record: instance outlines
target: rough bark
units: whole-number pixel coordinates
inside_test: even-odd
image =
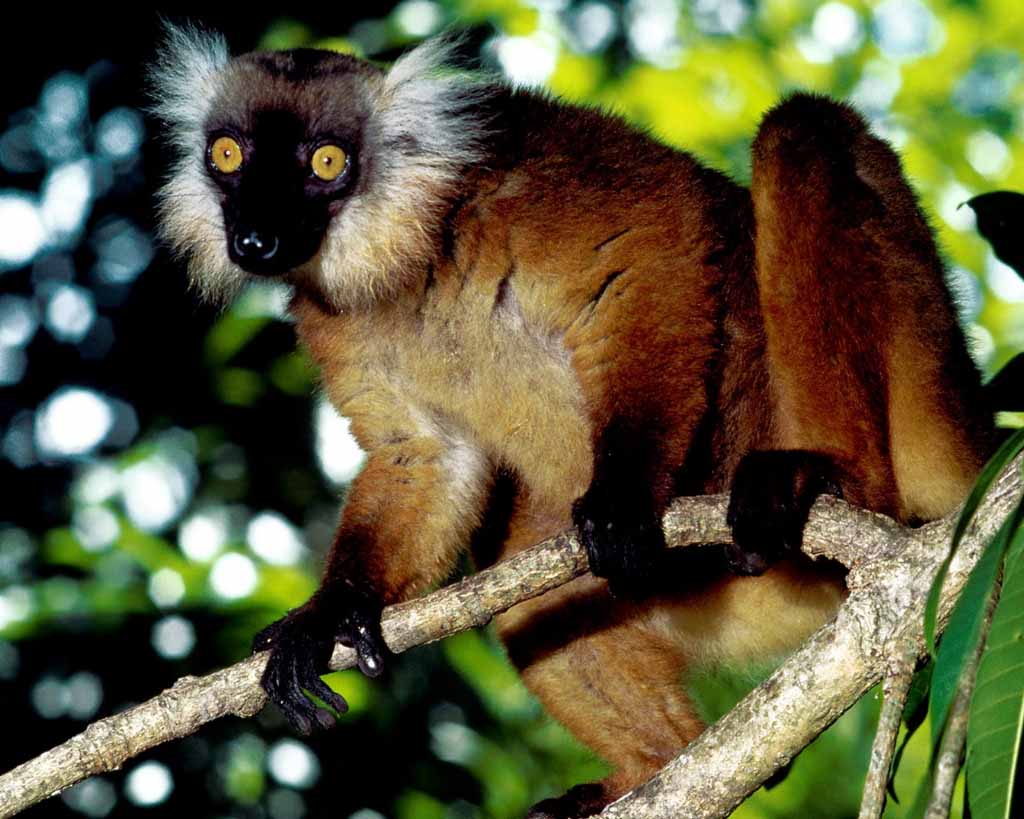
[[[866,777],[858,819],[882,819],[887,799],[887,787],[899,730],[902,723],[903,713],[913,679],[917,657],[917,646],[911,643],[900,657],[894,658],[883,682],[884,699],[872,748],[869,769]]]
[[[921,639],[921,612],[929,584],[950,540],[952,517],[912,531],[886,518],[825,497],[814,505],[805,533],[804,550],[813,557],[827,557],[850,567],[850,595],[834,622],[820,630],[777,671],[650,782],[607,808],[603,815],[617,817],[723,817],[850,706],[883,675],[893,649]],[[152,700],[92,724],[78,736],[0,776],[0,817],[10,816],[90,776],[117,768],[149,748],[190,734],[223,715],[253,716],[266,702],[258,682],[267,658],[263,653],[203,677],[185,677]],[[585,554],[573,533],[564,533],[488,570],[425,597],[386,609],[383,626],[385,640],[396,653],[483,624],[511,606],[558,586],[587,571]],[[943,595],[942,624],[978,555],[1020,493],[1019,469],[1007,469],[989,496],[951,567]],[[671,546],[728,541],[731,535],[725,521],[726,495],[678,499],[664,519],[666,538]],[[353,651],[337,645],[331,663],[332,670],[355,666]]]

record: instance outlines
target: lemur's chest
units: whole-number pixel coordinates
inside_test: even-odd
[[[299,309],[300,334],[322,372],[326,393],[342,414],[350,414],[355,407],[379,408],[384,424],[387,406],[399,407],[480,449],[494,465],[514,468],[537,498],[561,507],[579,496],[589,483],[591,468],[591,434],[584,400],[569,355],[557,333],[548,331],[525,312],[512,277],[457,276],[443,270],[415,297],[367,313],[332,316],[306,314]],[[367,391],[379,391],[385,397],[379,403],[356,400]]]

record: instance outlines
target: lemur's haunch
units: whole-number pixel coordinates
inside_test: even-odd
[[[680,680],[695,664],[750,660],[788,651],[832,615],[843,594],[842,578],[795,555],[809,506],[822,491],[911,523],[941,516],[961,501],[990,449],[995,433],[927,224],[892,152],[851,108],[813,95],[793,95],[766,115],[755,140],[750,190],[605,113],[443,70],[446,46],[427,42],[386,70],[349,56],[310,49],[229,57],[220,37],[174,28],[155,72],[158,105],[180,157],[160,200],[164,236],[187,258],[193,283],[208,297],[227,300],[250,275],[283,277],[295,290],[290,310],[335,408],[346,417],[369,459],[351,487],[319,591],[258,637],[255,646],[272,650],[263,685],[294,725],[304,732],[333,721],[302,689],[341,709],[345,703],[319,680],[336,637],[355,644],[363,671],[376,676],[388,662],[379,627],[380,610],[443,581],[467,548],[485,566],[576,524],[594,573],[503,614],[497,627],[526,682],[554,716],[616,767],[609,779],[537,805],[532,816],[586,816],[651,775],[703,729]],[[675,494],[732,491],[730,518],[737,546],[665,553],[659,518]]]

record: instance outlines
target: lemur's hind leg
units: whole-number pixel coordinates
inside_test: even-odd
[[[839,492],[850,502],[906,520],[934,518],[951,509],[963,496],[991,444],[991,415],[985,412],[977,370],[969,358],[932,234],[904,177],[897,156],[851,107],[818,97],[798,93],[767,113],[753,146],[752,194],[756,226],[756,271],[766,338],[766,355],[772,394],[774,453],[749,453],[735,474],[730,516],[739,551],[733,558],[739,570],[761,571],[775,555],[797,545],[808,509],[820,492]]]
[[[498,630],[527,686],[540,698],[548,712],[615,768],[612,774],[602,782],[576,786],[563,796],[542,801],[529,814],[532,819],[562,819],[588,816],[599,811],[609,802],[648,779],[704,728],[681,684],[687,657],[673,638],[670,626],[652,602],[634,603],[611,597],[605,581],[587,575],[532,601],[522,603],[497,619]]]
[[[685,687],[685,680],[700,666],[746,667],[749,663],[776,659],[790,651],[833,615],[844,592],[840,577],[804,562],[782,561],[759,577],[734,577],[725,572],[700,572],[688,582],[676,572],[666,572],[678,585],[692,588],[642,601],[626,601],[609,596],[605,582],[587,575],[534,600],[519,605],[497,619],[498,630],[524,680],[550,713],[613,767],[611,775],[599,782],[576,786],[563,796],[538,803],[530,814],[531,819],[563,819],[590,816],[621,795],[647,781],[703,731],[704,725]]]

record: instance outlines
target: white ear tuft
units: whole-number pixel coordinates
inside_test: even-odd
[[[227,45],[222,35],[189,25],[180,26],[164,23],[164,41],[148,75],[152,101],[150,111],[166,124],[166,136],[180,152],[170,165],[170,172],[159,193],[159,234],[174,253],[188,260],[190,280],[203,296],[213,301],[228,301],[246,280],[243,272],[230,262],[226,252],[221,208],[209,185],[204,168],[206,144],[204,125],[220,85],[222,72],[229,60]]]
[[[383,133],[392,138],[405,134],[412,135],[422,147],[422,154],[451,167],[471,164],[480,157],[480,145],[485,136],[485,123],[481,121],[480,105],[494,90],[493,78],[477,76],[473,79],[449,66],[452,58],[462,42],[458,36],[440,36],[424,42],[398,59],[386,76],[376,119]]]
[[[424,41],[399,57],[387,73],[387,83],[389,87],[394,88],[406,82],[424,79],[436,75],[445,65],[450,65],[455,54],[463,42],[463,38],[457,35],[449,34],[435,37]]]
[[[200,131],[217,88],[218,75],[229,60],[228,49],[223,35],[188,24],[180,26],[164,22],[164,38],[158,57],[149,70],[150,94],[154,101],[150,110],[170,127],[169,137],[184,150],[194,149],[196,136]]]
[[[445,214],[456,197],[464,172],[486,161],[489,118],[487,102],[499,87],[491,77],[470,76],[446,65],[461,41],[446,36],[425,42],[399,59],[383,78],[375,95],[362,146],[374,160],[364,193],[353,197],[326,237],[321,254],[320,285],[328,300],[339,307],[386,296],[418,277],[434,257]]]

